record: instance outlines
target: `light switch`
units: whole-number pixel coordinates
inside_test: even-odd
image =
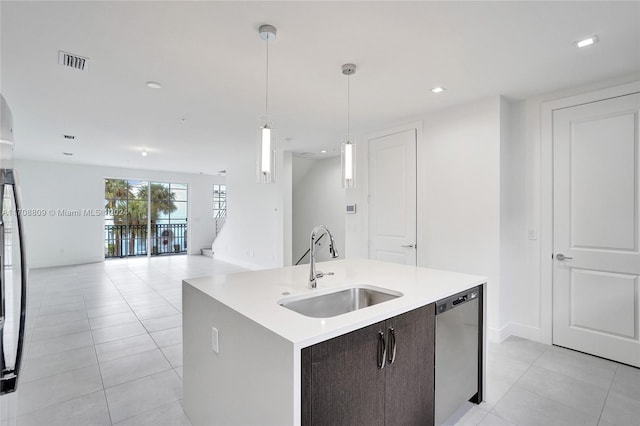
[[[214,353],[219,354],[219,335],[218,331],[219,330],[214,327],[212,327],[212,349]]]

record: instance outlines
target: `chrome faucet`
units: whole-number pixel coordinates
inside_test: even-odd
[[[325,273],[320,271],[316,272],[315,265],[315,252],[316,238],[320,236],[324,233],[328,235],[330,240],[329,249],[332,258],[337,258],[338,254],[332,234],[325,225],[317,225],[312,231],[310,237],[310,269],[309,288],[316,288],[317,284],[316,282],[317,278],[321,278],[326,275],[333,275],[333,272]]]

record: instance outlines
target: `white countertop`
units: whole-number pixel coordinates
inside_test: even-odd
[[[191,286],[293,343],[295,348],[302,348],[366,326],[393,316],[404,313],[486,282],[484,277],[362,259],[346,259],[342,260],[316,263],[316,271],[331,272],[336,274],[318,279],[316,289],[308,289],[309,265],[186,279],[183,283]],[[308,317],[278,305],[279,301],[285,298],[306,295],[328,293],[355,285],[368,285],[401,292],[404,296],[362,309],[326,319]]]

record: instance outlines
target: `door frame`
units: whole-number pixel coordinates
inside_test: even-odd
[[[553,114],[556,110],[623,96],[635,93],[640,93],[640,81],[633,82],[541,103],[540,181],[540,316],[541,339],[544,343],[552,344],[553,310],[553,212],[553,185],[554,181],[553,172]]]
[[[363,184],[358,183],[360,198],[360,204],[358,207],[358,214],[361,215],[360,225],[363,232],[360,233],[361,237],[359,242],[360,248],[360,257],[369,258],[369,214],[370,210],[369,197],[369,142],[370,140],[410,130],[415,130],[416,134],[416,243],[418,247],[416,250],[416,264],[420,266],[418,251],[421,243],[418,239],[421,230],[420,221],[418,220],[419,206],[420,183],[424,177],[417,166],[419,155],[419,148],[422,142],[424,121],[414,121],[380,130],[370,132],[363,135],[361,141],[356,145],[357,153],[357,167],[362,172],[357,172],[359,181]]]

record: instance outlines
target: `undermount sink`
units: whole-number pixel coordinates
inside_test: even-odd
[[[317,318],[327,318],[336,316],[364,308],[397,298],[403,295],[399,292],[382,288],[364,285],[324,294],[305,297],[293,297],[281,300],[277,303],[284,307],[306,316]]]

